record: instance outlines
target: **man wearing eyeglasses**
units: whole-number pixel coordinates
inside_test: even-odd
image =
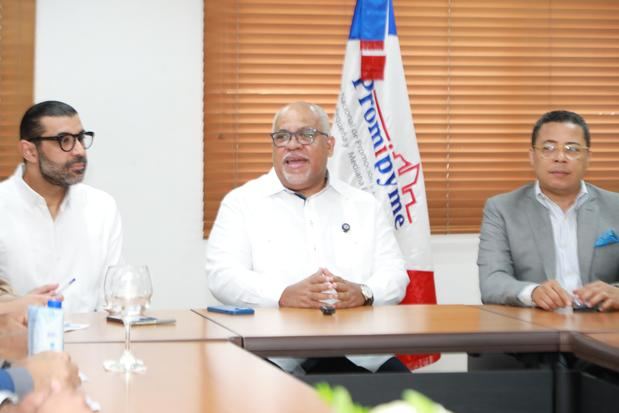
[[[87,169],[87,150],[93,144],[94,132],[84,130],[78,113],[69,105],[56,101],[46,101],[34,105],[25,112],[21,122],[19,148],[23,161],[12,176],[0,184],[0,289],[4,295],[0,299],[9,299],[15,295],[32,294],[46,296],[54,295],[58,286],[74,278],[73,285],[64,292],[65,299],[63,307],[71,312],[92,311],[100,305],[103,277],[107,266],[118,263],[121,259],[122,233],[120,216],[114,199],[106,193],[82,183]]]
[[[222,202],[208,242],[206,269],[209,287],[214,296],[225,304],[241,306],[274,306],[318,309],[326,303],[340,308],[398,303],[404,295],[408,280],[402,257],[390,224],[372,195],[347,185],[328,174],[327,161],[332,154],[335,141],[329,134],[329,124],[326,114],[318,105],[298,101],[285,107],[275,115],[271,137],[273,167],[268,173],[230,192]],[[399,368],[407,370],[397,359],[387,357],[375,358],[361,357],[352,360],[369,370]],[[350,362],[342,358],[338,367],[333,360],[324,362],[315,360],[302,366],[305,371],[319,372],[323,367],[337,369]],[[279,364],[288,371],[298,371],[299,363],[279,360]]]
[[[529,158],[537,181],[511,192],[490,198],[486,204],[481,228],[478,261],[480,285],[483,302],[537,307],[550,311],[565,307],[578,309],[606,311],[619,309],[619,203],[619,194],[607,191],[582,181],[589,163],[591,140],[588,126],[582,117],[575,113],[566,111],[554,111],[542,115],[533,128]]]

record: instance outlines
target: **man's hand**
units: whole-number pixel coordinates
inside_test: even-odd
[[[550,311],[572,305],[572,298],[561,286],[557,280],[550,280],[541,284],[534,289],[532,293],[532,299],[535,305],[545,310]]]
[[[56,352],[42,352],[27,358],[18,363],[29,371],[33,379],[35,391],[43,391],[48,389],[52,381],[57,382],[61,387],[76,388],[80,383],[77,366],[70,360],[68,353]]]
[[[360,285],[346,280],[331,273],[328,269],[324,269],[324,274],[331,278],[335,286],[335,290],[337,293],[337,297],[338,301],[334,304],[336,308],[349,308],[363,306],[365,302],[365,298],[362,293]]]
[[[601,281],[595,281],[575,290],[574,292],[579,299],[590,307],[598,307],[600,311],[619,310],[619,288]]]
[[[66,413],[92,413],[86,404],[83,394],[73,389],[64,388],[56,382],[51,382],[50,389],[43,391],[36,391],[29,394],[21,400],[19,404],[15,405],[3,405],[0,411],[0,413],[55,413],[59,412]]]
[[[27,295],[22,297],[16,297],[10,300],[0,302],[0,315],[7,315],[27,327],[27,313],[29,305],[35,305],[42,306],[46,305],[49,298],[45,295]]]
[[[57,283],[53,283],[51,284],[46,284],[38,287],[28,292],[28,295],[47,295],[52,296],[54,291],[58,288],[59,284]]]
[[[319,269],[317,272],[298,282],[287,287],[283,292],[278,303],[280,307],[319,308],[325,304],[320,300],[324,300],[337,298],[337,294],[326,293],[325,291],[334,290],[335,288],[332,278],[324,274],[323,269]]]

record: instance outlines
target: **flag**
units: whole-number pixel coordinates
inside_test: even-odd
[[[347,44],[340,89],[331,133],[336,139],[335,151],[329,165],[330,173],[349,184],[373,193],[380,202],[394,229],[405,259],[407,271],[410,281],[402,304],[436,304],[436,298],[430,241],[430,230],[423,173],[410,107],[391,0],[357,0]],[[411,370],[437,361],[441,354],[425,355],[404,355],[400,357]]]

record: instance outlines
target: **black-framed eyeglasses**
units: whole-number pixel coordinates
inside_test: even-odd
[[[61,133],[55,136],[51,137],[43,137],[43,136],[26,139],[31,142],[47,140],[52,141],[57,141],[61,149],[66,152],[69,152],[73,150],[77,140],[82,145],[84,149],[89,149],[92,145],[94,138],[95,133],[91,131],[83,131],[77,134],[65,133]]]
[[[553,142],[545,142],[540,146],[533,146],[533,148],[539,151],[542,158],[547,159],[553,159],[559,152],[563,152],[565,156],[568,160],[577,160],[581,158],[589,149],[588,147],[575,143],[570,143],[560,144]]]
[[[294,135],[300,144],[305,145],[309,145],[313,143],[318,135],[330,136],[326,133],[318,130],[314,128],[306,127],[293,132],[283,129],[277,131],[270,134],[273,141],[273,144],[277,147],[285,147]]]

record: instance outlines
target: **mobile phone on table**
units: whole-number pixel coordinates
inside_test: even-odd
[[[144,316],[139,316],[139,318],[131,323],[131,325],[150,325],[169,324],[173,324],[177,321],[172,318],[166,319],[162,319],[157,317],[151,316],[146,316],[142,315]],[[109,321],[122,323],[122,317],[114,315],[108,315],[107,320]]]
[[[216,305],[214,306],[208,306],[206,311],[225,314],[234,315],[249,315],[254,314],[254,309],[250,307],[242,307],[227,305]]]
[[[596,312],[600,309],[596,306],[590,307],[585,304],[578,302],[574,302],[572,307],[574,312]]]

